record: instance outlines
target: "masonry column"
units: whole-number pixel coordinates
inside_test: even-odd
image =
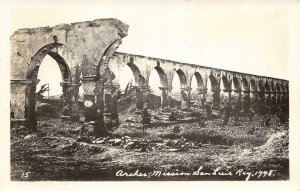
[[[239,106],[241,106],[241,94],[242,90],[240,89],[236,89],[234,90],[233,90],[235,97],[234,95],[236,102],[236,104]]]
[[[264,99],[265,97],[265,102],[266,106],[270,106],[271,104],[271,92],[265,92],[265,96]]]
[[[251,103],[249,102],[251,102],[250,99],[250,91],[248,90],[244,90],[243,93],[243,104],[244,112],[246,113],[250,112]]]
[[[213,107],[219,109],[220,103],[220,93],[221,89],[219,88],[212,88],[213,96]]]
[[[280,98],[281,92],[276,91],[278,92],[275,93],[276,97],[276,103],[280,103]]]
[[[99,109],[104,112],[103,94],[104,84],[104,80],[97,80],[96,76],[84,76],[82,79],[84,94],[84,109],[85,121],[94,121],[96,118],[96,113],[97,109]]]
[[[159,88],[161,91],[161,108],[164,109],[166,107],[168,107],[168,88],[166,87],[159,87]]]
[[[63,113],[62,120],[69,119],[73,121],[77,121],[79,120],[78,105],[78,97],[79,88],[81,84],[80,83],[76,83],[68,82],[65,81],[60,83],[63,89]]]
[[[135,88],[136,94],[136,109],[138,110],[142,110],[144,107],[144,103],[146,103],[146,98],[145,93],[148,92],[149,87],[147,86],[133,86],[134,90]]]
[[[197,88],[198,96],[198,101],[199,99],[198,104],[199,107],[204,107],[205,105],[206,90],[206,88]]]
[[[274,105],[276,104],[276,99],[277,95],[275,91],[271,91],[273,92],[270,92],[271,96],[271,104]]]
[[[223,91],[226,95],[227,94],[228,99],[227,102],[230,103],[231,103],[231,99],[232,89],[226,88],[228,89],[224,89]],[[225,104],[227,104],[226,102]]]
[[[25,106],[25,110],[26,126],[29,131],[36,131],[37,127],[37,123],[35,107],[36,103],[35,100],[35,96],[36,86],[39,82],[39,80],[37,79],[35,80],[27,80],[25,84],[26,84],[26,93]]]
[[[181,104],[182,107],[190,107],[191,88],[189,87],[185,87],[187,88],[181,88],[182,101]]]

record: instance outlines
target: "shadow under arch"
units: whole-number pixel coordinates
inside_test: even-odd
[[[193,75],[194,77],[195,75],[195,77],[197,84],[197,88],[201,90],[205,89],[204,88],[204,84],[203,79],[200,73],[199,72],[195,72]],[[192,77],[190,81],[189,86],[191,87],[192,82],[192,78],[194,78]]]
[[[161,85],[164,87],[168,87],[168,81],[167,76],[163,69],[159,66],[155,66],[154,68],[157,72],[159,76]]]
[[[204,104],[204,90],[205,92],[204,88],[204,84],[203,79],[200,73],[196,71],[197,72],[194,72],[189,82],[189,86],[191,89],[191,93],[190,91],[191,97],[191,101],[192,103],[196,103],[199,107],[201,105],[203,108]]]
[[[216,107],[218,107],[220,102],[220,94],[218,82],[215,76],[211,73],[208,78],[207,83],[207,87],[206,102],[207,102],[213,106]]]
[[[257,88],[258,86],[258,94],[261,101],[264,101],[265,95],[265,90],[262,80],[259,80],[258,83]]]
[[[129,66],[132,71],[134,76],[135,82],[136,85],[141,86],[145,85],[146,81],[144,77],[142,75],[139,69],[133,62],[130,62],[126,65]]]
[[[176,72],[178,75],[180,80],[180,84],[181,88],[185,88],[187,84],[186,76],[182,70],[181,69],[177,69],[179,70],[176,70]]]
[[[220,81],[220,98],[221,106],[223,106],[229,101],[230,97],[230,83],[227,77],[228,76],[223,75]]]

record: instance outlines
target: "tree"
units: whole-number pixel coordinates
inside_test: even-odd
[[[44,98],[43,94],[48,91],[50,90],[49,87],[49,85],[47,84],[43,84],[40,89],[40,90],[35,93],[36,97],[38,100],[42,100]]]

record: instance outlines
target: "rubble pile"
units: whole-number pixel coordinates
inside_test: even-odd
[[[151,142],[144,139],[133,139],[129,136],[125,136],[120,139],[121,138],[113,138],[105,137],[99,138],[95,140],[91,143],[96,144],[97,144],[113,146],[118,146],[123,148],[126,150],[131,150],[143,152],[150,151],[171,151],[169,152],[185,151],[189,149],[198,148],[202,146],[201,143],[198,143],[190,141],[182,137],[179,139],[169,140],[171,139],[163,140],[162,140],[158,142]]]

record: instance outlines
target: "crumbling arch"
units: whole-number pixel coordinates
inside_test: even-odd
[[[132,71],[134,76],[135,82],[136,85],[141,86],[145,85],[146,81],[144,77],[142,75],[139,69],[133,62],[130,62],[126,65],[129,66]]]
[[[251,100],[250,95],[250,93],[249,89],[250,91],[249,83],[245,77],[243,77],[241,81],[241,91],[242,97],[241,95],[243,107],[245,113],[248,113],[250,110]]]
[[[264,96],[265,99],[267,104],[271,104],[271,93],[270,86],[268,82],[269,81],[266,81],[264,87],[265,98]]]
[[[230,83],[227,77],[226,76],[222,76],[221,81],[220,87],[223,86],[225,90],[226,89],[230,89]]]
[[[184,93],[184,89],[187,88],[187,81],[185,73],[180,69],[174,70],[173,76],[171,82],[172,86],[172,90],[171,92],[172,98],[174,98],[178,101],[183,101],[187,99],[185,99],[187,96],[189,96]]]
[[[208,77],[207,82],[207,92],[206,101],[210,104],[212,103],[213,106],[218,106],[219,102],[219,99],[220,95],[218,82],[215,76],[211,73]]]
[[[233,77],[231,87],[233,90],[240,90],[241,86],[241,85],[237,77]]]
[[[163,69],[159,66],[155,66],[154,68],[157,72],[159,76],[160,82],[163,87],[168,87],[168,81],[167,76]],[[151,72],[152,74],[152,71]]]
[[[263,101],[264,101],[265,95],[265,90],[262,80],[259,80],[258,83],[257,88],[258,86],[258,95],[260,100]]]
[[[57,63],[61,71],[62,77],[65,80],[71,80],[71,72],[70,68],[63,57],[54,50],[58,48],[58,47],[65,46],[63,47],[70,50],[67,50],[74,54],[74,52],[68,47],[67,46],[60,43],[52,43],[47,45],[46,45],[38,50],[34,55],[31,60],[30,66],[28,70],[26,78],[32,80],[36,80],[37,78],[39,68],[45,56],[48,55],[52,57]]]
[[[258,91],[257,84],[255,80],[253,79],[251,80],[250,81],[250,91],[254,92]]]
[[[270,86],[268,82],[269,81],[266,81],[264,87],[265,92],[270,92]]]
[[[181,88],[185,88],[187,85],[186,75],[184,73],[181,69],[177,69],[179,70],[176,70],[176,72],[178,75],[180,80],[180,84]]]
[[[279,103],[282,101],[281,98],[282,90],[281,92],[280,86],[278,82],[277,81],[275,85],[276,97],[276,102]]]
[[[209,82],[211,86],[211,90],[214,90],[218,88],[218,82],[215,76],[211,73],[209,76],[208,84]],[[208,89],[210,88],[208,87],[207,87]]]
[[[229,100],[231,96],[230,93],[231,95],[230,84],[228,78],[226,76],[222,76],[221,80],[220,81],[220,94],[221,104],[222,106],[222,103],[224,108],[224,104]]]
[[[199,72],[195,72],[192,77],[190,81],[189,86],[191,87],[193,77],[195,77],[197,84],[197,88],[203,90],[204,86],[203,78],[202,77],[200,73]]]
[[[51,56],[57,63],[60,69],[62,77],[63,82],[71,83],[72,81],[72,76],[70,68],[63,57],[56,52],[54,51],[59,47],[63,46],[67,49],[74,54],[74,52],[68,47],[60,43],[52,43],[44,46],[39,49],[34,55],[31,60],[29,68],[26,76],[27,80],[31,81],[31,82],[26,88],[25,112],[25,118],[27,119],[28,127],[31,127],[31,130],[36,130],[37,121],[36,117],[35,106],[35,96],[36,86],[38,82],[37,79],[40,66],[44,58],[47,54]],[[65,94],[69,93],[62,86],[63,90],[63,93]],[[71,96],[66,99],[71,99]],[[68,95],[64,95],[65,98]]]
[[[203,79],[200,73],[199,72],[195,72],[192,76],[189,83],[189,87],[191,88],[191,99],[192,103],[194,101],[200,105],[202,103],[203,106],[204,92],[204,84]]]
[[[244,91],[249,91],[249,84],[247,80],[248,79],[243,78],[241,82],[241,90]]]

